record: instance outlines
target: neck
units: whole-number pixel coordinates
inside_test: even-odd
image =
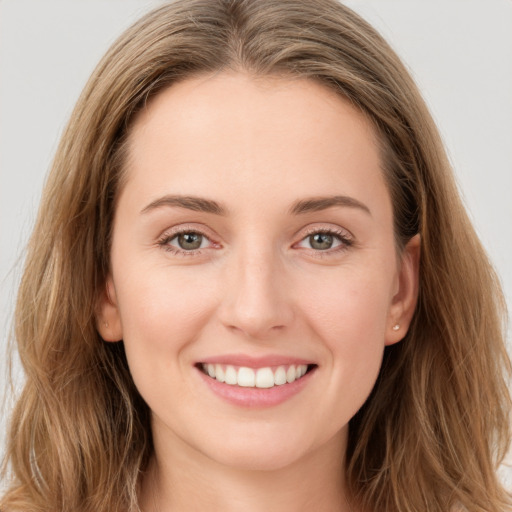
[[[347,436],[339,436],[332,439],[319,448],[285,467],[271,470],[255,470],[228,466],[219,463],[187,446],[182,449],[169,451],[155,443],[155,453],[142,482],[140,504],[143,512],[188,512],[210,510],[257,512],[264,510],[279,512],[314,510],[318,512],[352,512],[345,494],[344,477],[344,456]]]
[[[211,510],[258,512],[265,510],[280,512],[314,510],[318,512],[351,512],[345,493],[344,478],[344,457],[347,435],[343,433],[285,467],[269,470],[255,470],[229,466],[217,462],[187,445],[177,449],[174,445],[170,451],[155,438],[155,453],[142,482],[140,500],[141,509],[145,512],[185,512]]]

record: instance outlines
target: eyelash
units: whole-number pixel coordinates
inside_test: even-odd
[[[204,238],[211,243],[212,243],[209,237],[200,231],[196,229],[183,229],[174,232],[170,234],[165,234],[158,240],[157,245],[164,249],[167,252],[180,256],[194,256],[202,254],[201,249],[190,250],[186,250],[170,245],[170,242],[178,237],[183,234],[195,234],[199,235]]]
[[[340,242],[339,246],[333,249],[320,250],[310,249],[305,249],[312,251],[315,257],[323,258],[333,254],[345,251],[354,245],[354,240],[348,236],[346,231],[326,228],[316,228],[308,230],[305,235],[295,246],[301,243],[313,235],[318,234],[324,234],[332,236]],[[213,243],[207,235],[200,231],[195,229],[182,229],[169,234],[165,234],[158,240],[157,245],[166,251],[178,256],[198,256],[202,254],[202,249],[184,250],[171,245],[169,243],[182,234],[196,234],[201,236],[211,243]]]
[[[321,250],[309,249],[305,249],[312,251],[314,257],[323,258],[346,251],[352,246],[354,245],[354,241],[346,231],[330,228],[312,228],[306,232],[306,235],[297,243],[301,243],[313,235],[318,234],[324,234],[332,236],[340,242],[339,246],[332,249]]]

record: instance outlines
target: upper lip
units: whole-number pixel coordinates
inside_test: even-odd
[[[210,364],[222,364],[236,366],[248,367],[253,369],[273,366],[290,365],[307,365],[314,364],[313,361],[306,359],[297,357],[273,354],[255,357],[243,354],[225,354],[216,356],[208,357],[199,361],[199,363]]]

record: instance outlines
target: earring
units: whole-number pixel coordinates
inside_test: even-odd
[[[104,325],[107,329],[109,327],[109,323],[108,322],[104,322]]]
[[[396,324],[392,327],[393,331],[398,331],[400,329],[400,325],[398,324]]]

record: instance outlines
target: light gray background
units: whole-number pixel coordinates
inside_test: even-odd
[[[500,274],[510,306],[512,302],[512,110],[512,0],[349,0],[348,3],[378,28],[404,59],[422,90],[443,135],[464,197],[474,223]],[[4,357],[8,328],[26,240],[33,224],[43,182],[61,132],[83,85],[99,59],[121,31],[146,11],[163,2],[155,0],[0,0],[0,396],[6,387]],[[4,415],[0,412],[0,443],[2,439]]]

